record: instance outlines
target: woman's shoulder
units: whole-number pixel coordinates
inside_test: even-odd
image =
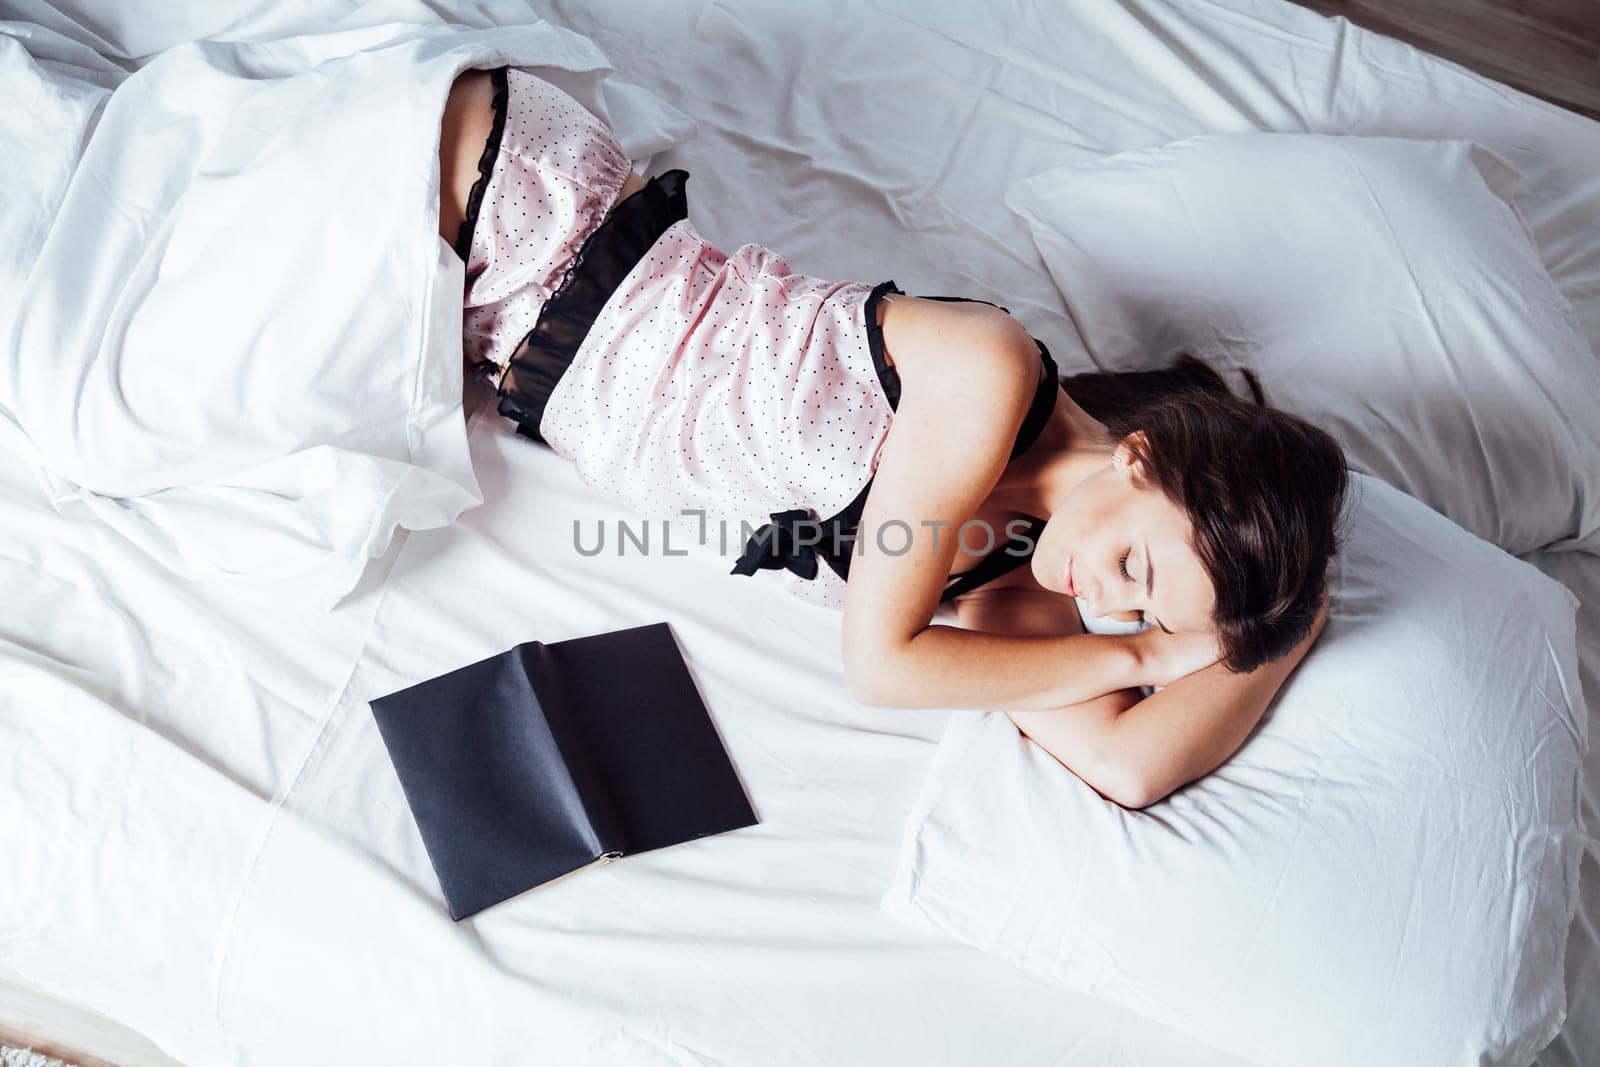
[[[881,352],[896,382],[898,395],[891,433],[921,455],[949,459],[953,451],[973,459],[993,455],[993,463],[1003,466],[1015,445],[1017,430],[1037,400],[1039,374],[1038,350],[1027,333],[1004,312],[982,304],[948,304],[897,295],[879,306]]]
[[[1039,358],[1037,345],[1022,325],[1002,308],[976,300],[946,301],[894,293],[879,301],[878,312],[886,358],[903,380],[945,370],[979,374],[986,370],[1023,371],[1026,381],[1032,382]]]

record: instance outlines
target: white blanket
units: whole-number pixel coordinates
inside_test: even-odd
[[[487,414],[467,435],[483,505],[446,527],[406,536],[331,615],[267,597],[236,599],[182,580],[81,511],[57,514],[20,461],[0,464],[7,684],[0,698],[0,810],[28,815],[0,821],[0,853],[27,873],[0,902],[0,964],[145,1032],[187,1065],[299,1062],[310,1047],[325,1061],[649,1064],[788,1063],[1226,1064],[1228,1058],[1126,1012],[1060,992],[968,947],[905,929],[878,909],[906,815],[947,715],[862,709],[849,702],[837,663],[837,618],[727,572],[721,558],[574,560],[568,520],[615,516],[559,462]],[[725,248],[758,240],[825,278],[895,278],[907,291],[1000,299],[1051,347],[1066,370],[1087,368],[1058,295],[1001,195],[1008,181],[1067,162],[1210,130],[1282,129],[1479,139],[1512,160],[1529,180],[1524,212],[1593,345],[1600,326],[1600,127],[1401,46],[1274,0],[1087,0],[1083,3],[731,5],[584,0],[536,7],[595,40],[619,71],[700,122],[700,136],[653,162],[694,173],[696,227]],[[748,834],[626,860],[455,927],[446,917],[362,702],[369,696],[530,637],[553,638],[663,618],[679,633],[763,823]],[[195,36],[257,41],[371,18],[375,5],[79,3],[59,12],[29,0],[24,10],[134,60]],[[1587,900],[1568,959],[1570,1022],[1542,1064],[1592,1063],[1600,1041],[1599,867],[1588,861]],[[1600,560],[1567,554],[1562,580],[1589,583],[1580,631],[1588,693],[1600,692]],[[441,1],[433,7],[478,26],[527,18],[524,5]]]
[[[600,92],[605,60],[589,42],[548,24],[479,32],[397,22],[259,44],[183,44],[170,48],[126,78],[104,102],[33,63],[15,40],[0,39],[7,78],[20,96],[49,102],[74,131],[98,119],[78,160],[61,155],[77,141],[24,126],[16,138],[19,159],[43,141],[48,166],[30,167],[0,290],[9,295],[0,316],[0,416],[58,508],[85,508],[179,573],[205,578],[238,577],[329,606],[356,584],[368,560],[386,547],[394,530],[440,527],[482,500],[467,458],[461,407],[461,261],[437,235],[439,121],[449,83],[462,67],[506,64],[559,67],[639,157],[683,139],[693,126],[665,105],[640,106],[637,93],[612,117]]]

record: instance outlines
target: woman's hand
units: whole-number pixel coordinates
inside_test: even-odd
[[[1221,651],[1217,635],[1213,632],[1181,632],[1169,634],[1154,626],[1130,637],[1137,644],[1140,658],[1141,684],[1164,687],[1181,678],[1221,660]]]
[[[1156,628],[1150,628],[1131,637],[1138,644],[1143,684],[1164,687],[1181,678],[1222,660],[1221,649],[1216,634],[1185,632],[1170,635]],[[1317,612],[1307,636],[1297,648],[1302,656],[1320,635],[1328,620],[1331,602],[1326,587],[1321,595]]]

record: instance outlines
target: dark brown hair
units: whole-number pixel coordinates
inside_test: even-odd
[[[1125,372],[1095,372],[1061,376],[1062,387],[1090,416],[1105,425],[1113,442],[1142,429],[1148,447],[1129,442],[1146,470],[1146,483],[1159,488],[1189,516],[1194,534],[1193,546],[1216,591],[1215,621],[1225,664],[1234,672],[1246,672],[1286,654],[1309,634],[1326,583],[1328,562],[1344,541],[1339,524],[1348,485],[1348,466],[1342,447],[1330,434],[1304,419],[1268,405],[1256,374],[1242,370],[1252,399],[1237,397],[1214,368],[1190,354],[1179,354],[1167,368]]]

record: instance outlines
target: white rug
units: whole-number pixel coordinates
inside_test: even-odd
[[[7,1045],[0,1045],[0,1067],[71,1067],[62,1061],[30,1050]]]

